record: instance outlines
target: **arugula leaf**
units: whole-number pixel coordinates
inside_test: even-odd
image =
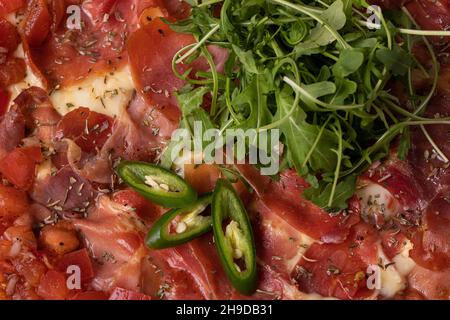
[[[341,0],[333,1],[333,4],[323,12],[320,16],[321,19],[335,30],[341,30],[345,26],[346,22],[346,16],[344,12],[343,2]],[[335,41],[336,39],[332,33],[322,24],[317,24],[316,27],[311,30],[310,37],[306,42],[314,43],[318,47],[325,46]]]
[[[180,129],[188,129],[193,134],[194,122],[197,121],[201,124],[201,129],[203,133],[208,129],[215,128],[208,114],[201,106],[203,102],[205,94],[209,92],[208,87],[201,87],[191,90],[191,86],[186,86],[175,94],[182,113],[182,119],[180,123]],[[172,151],[182,142],[171,140],[164,151],[161,155],[159,161],[161,166],[165,168],[170,169],[173,163],[172,157]],[[199,142],[205,146],[208,142],[203,140]]]
[[[200,87],[190,91],[179,93],[181,92],[176,93],[176,97],[179,104],[182,112],[183,120],[186,126],[192,130],[194,121],[200,121],[202,124],[203,130],[214,128],[214,125],[211,120],[208,113],[201,107],[205,94],[209,92],[209,89],[206,87]]]
[[[235,127],[239,128],[258,128],[271,122],[272,118],[272,115],[268,108],[267,101],[267,97],[270,92],[274,90],[270,72],[266,72],[263,74],[258,74],[254,75],[250,78],[249,83],[233,100],[233,104],[241,114],[245,120],[240,124]]]
[[[407,154],[411,147],[411,137],[409,128],[405,128],[405,129],[400,138],[399,143],[397,150],[397,154],[399,159],[404,160],[406,159]]]
[[[353,73],[357,71],[361,66],[364,60],[364,56],[363,53],[354,49],[345,49],[341,51],[339,59],[333,67],[332,70],[335,77],[344,78]]]
[[[394,75],[400,76],[404,76],[407,72],[410,67],[411,67],[413,60],[411,57],[411,55],[397,45],[396,44],[392,50],[385,48],[381,48],[376,51],[376,58],[382,63],[390,70],[391,70]]]
[[[330,196],[332,188],[332,183],[327,182],[323,180],[319,182],[318,188],[310,187],[304,191],[303,196],[307,199],[313,202],[323,209],[335,211],[336,210],[342,210],[348,208],[347,200],[354,194],[356,182],[356,175],[350,175],[343,179],[337,184],[336,191],[334,195],[332,205],[328,207],[328,203]]]
[[[233,44],[232,46],[233,50],[246,70],[248,72],[257,74],[260,73],[256,64],[252,51],[249,50],[245,51]]]
[[[357,88],[357,84],[353,81],[346,78],[336,77],[335,82],[336,80],[336,92],[332,100],[333,103],[340,104],[344,104],[347,98],[348,98],[356,92]]]
[[[305,172],[306,164],[315,172],[330,171],[336,167],[336,156],[331,150],[336,147],[337,143],[332,133],[326,129],[319,138],[320,129],[318,126],[310,124],[306,122],[306,115],[301,108],[297,106],[293,116],[285,123],[281,126],[281,130],[286,140],[286,144],[290,151],[291,161],[298,172]],[[277,94],[277,102],[279,109],[278,117],[281,118],[288,113],[293,106],[294,100],[290,89],[286,88]],[[309,160],[306,158],[312,149],[313,150]],[[318,138],[317,146],[313,149],[315,142]],[[304,162],[308,160],[308,163]]]
[[[178,32],[191,33],[199,41],[198,48],[189,58],[206,57],[212,69],[188,75],[193,79],[180,77],[192,85],[181,90],[178,96],[183,115],[181,126],[192,129],[193,120],[200,120],[203,128],[255,130],[281,129],[283,147],[281,170],[289,166],[305,177],[312,187],[305,192],[305,197],[329,210],[342,209],[354,190],[355,177],[366,169],[371,163],[387,156],[391,142],[399,135],[398,157],[405,158],[410,147],[411,139],[408,127],[412,121],[410,115],[390,93],[389,84],[393,80],[405,83],[412,98],[418,96],[411,87],[410,75],[413,68],[424,68],[412,58],[411,43],[424,40],[432,56],[433,70],[438,70],[438,64],[431,47],[425,38],[402,34],[410,25],[410,18],[402,12],[391,14],[385,10],[381,11],[383,24],[379,30],[369,30],[360,24],[369,3],[364,0],[327,0],[317,1],[263,0],[222,0],[220,5],[202,1],[191,0],[192,10],[187,19],[167,23]],[[206,50],[218,45],[230,51],[222,75],[214,70],[214,55]],[[214,97],[210,114],[202,108],[205,96],[210,93]],[[432,88],[419,108],[422,112],[436,88],[437,80],[435,76]],[[435,119],[422,119],[424,124]],[[408,45],[399,46],[403,41]]]

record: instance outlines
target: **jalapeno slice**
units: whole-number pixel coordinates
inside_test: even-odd
[[[127,161],[123,161],[118,165],[117,172],[124,182],[145,197],[155,203],[168,208],[179,208],[190,205],[197,200],[197,193],[191,186],[180,177],[174,173],[166,169],[160,167],[156,165],[143,162]]]
[[[249,218],[241,200],[232,186],[227,180],[220,179],[217,183],[213,194],[211,207],[214,236],[217,250],[223,267],[232,285],[242,294],[251,295],[256,289],[257,280],[256,259],[256,252],[253,234],[251,224]]]
[[[171,210],[165,214],[158,220],[154,223],[146,238],[146,243],[150,248],[157,249],[172,247],[183,244],[211,230],[212,226],[211,215],[206,216],[200,215],[211,203],[212,195],[208,194],[199,198],[197,202],[194,204],[182,209],[175,209]]]

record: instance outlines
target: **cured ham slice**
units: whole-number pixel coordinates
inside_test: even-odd
[[[421,226],[420,228],[413,238],[414,247],[411,253],[412,258],[420,265],[431,270],[444,270],[450,268],[450,203],[445,195],[440,195],[432,201],[424,213]]]
[[[25,118],[23,114],[18,108],[14,106],[4,116],[0,118],[0,159],[7,155],[11,151],[20,144],[20,143],[25,136]]]
[[[169,109],[176,108],[177,102],[173,93],[185,85],[186,83],[175,75],[172,70],[172,61],[175,54],[181,49],[195,42],[194,38],[190,35],[186,34],[176,33],[170,29],[170,27],[160,19],[156,18],[132,34],[128,42],[129,59],[131,67],[134,82],[137,88],[143,95],[150,104],[163,108]],[[215,61],[217,71],[221,73],[224,64],[228,57],[228,51],[218,47],[212,46],[208,48]],[[183,64],[176,65],[177,70],[180,74],[184,74],[188,69],[192,68],[191,75],[200,70],[208,70],[210,68],[204,59],[197,59],[189,65]],[[146,42],[146,46],[141,45]]]
[[[417,1],[409,1],[406,5],[407,8],[411,13],[413,17],[416,21],[423,29],[432,30],[447,30],[450,26],[450,16],[449,18],[450,1],[446,0],[426,1],[428,0],[419,0]],[[433,37],[436,44],[441,43],[445,45],[446,44],[446,40],[439,37]]]
[[[369,297],[373,293],[368,288],[366,280],[366,271],[368,266],[377,263],[377,248],[376,244],[377,236],[370,226],[364,224],[360,224],[352,227],[352,232],[344,243],[338,244],[313,244],[306,252],[295,269],[293,275],[298,284],[300,290],[308,293],[312,292],[320,294],[324,296],[333,296],[342,299],[351,299]]]
[[[176,108],[176,100],[172,93],[179,89],[184,85],[184,81],[180,79],[170,71],[172,68],[172,59],[176,52],[186,46],[193,43],[194,39],[191,35],[174,33],[161,19],[154,19],[148,24],[131,35],[128,44],[128,49],[131,68],[134,82],[137,88],[145,97],[149,103],[167,108]],[[142,43],[148,44],[142,47]],[[184,66],[184,70],[188,69]]]
[[[428,193],[427,197],[431,199],[441,192],[445,192],[450,185],[450,173],[446,160],[441,157],[432,146],[421,130],[415,130],[412,138],[414,142],[409,157],[409,162],[415,170],[415,174]],[[450,147],[448,143],[448,126],[442,125],[433,125],[426,128],[427,132],[447,158],[450,156]],[[450,96],[447,92],[443,91],[434,97],[426,111],[426,116],[433,116],[438,113],[443,117],[450,115],[450,108],[447,102]]]
[[[60,139],[67,138],[72,140],[85,152],[94,152],[97,150],[101,149],[111,134],[113,122],[113,119],[103,114],[91,111],[87,108],[81,107],[70,112],[64,116],[58,124],[56,136]]]
[[[411,287],[416,290],[427,299],[435,300],[436,299],[450,299],[450,273],[449,269],[438,272],[429,270],[418,266],[413,269],[409,276],[409,282]]]
[[[268,191],[263,194],[255,203],[254,210],[259,213],[262,217],[269,216],[273,214],[277,215],[292,227],[304,233],[314,239],[320,240],[327,243],[336,243],[343,242],[346,238],[349,232],[349,228],[359,221],[359,212],[357,207],[333,216],[301,197],[301,195],[308,186],[306,182],[293,171],[285,171],[280,176],[280,182],[274,182],[268,187]]]
[[[122,67],[127,60],[126,44],[129,34],[137,29],[141,12],[146,8],[158,6],[156,1],[148,0],[144,1],[128,0],[122,1],[112,0],[104,1],[92,0],[84,1],[79,8],[82,20],[69,29],[66,24],[61,22],[76,19],[65,13],[68,4],[63,1],[54,1],[52,6],[47,5],[44,0],[34,0],[35,6],[29,5],[24,25],[25,41],[25,51],[29,59],[35,66],[36,71],[49,88],[62,87],[78,82],[84,78]]]
[[[30,193],[31,198],[35,201],[54,210],[61,212],[62,211],[72,212],[80,214],[85,213],[94,197],[94,190],[88,181],[80,177],[67,166],[66,166],[52,174],[41,177],[35,181]]]
[[[12,84],[16,83],[22,80],[25,76],[26,67],[25,63],[22,59],[14,57],[13,54],[20,42],[20,38],[15,26],[6,20],[2,18],[0,13],[0,88],[5,88]],[[1,13],[1,6],[0,11]]]
[[[25,0],[1,0],[0,3],[0,17],[4,16],[21,8],[24,6],[25,6]]]
[[[43,89],[36,87],[31,87],[31,88],[24,90],[14,101],[15,106],[24,114],[26,129],[30,132],[30,136],[34,136],[36,138],[42,143],[47,146],[51,145],[55,137],[56,127],[61,118],[61,117],[54,108],[47,94]]]
[[[134,219],[134,215],[132,211],[112,201],[107,196],[103,196],[98,199],[97,204],[90,209],[88,219],[79,219],[73,221],[74,226],[81,232],[87,248],[89,249],[94,260],[95,277],[92,283],[93,287],[97,290],[106,291],[111,291],[117,286],[135,291],[139,291],[140,283],[140,274],[141,263],[145,256],[146,250],[143,243],[143,234],[145,230],[143,224],[140,224],[138,219]]]

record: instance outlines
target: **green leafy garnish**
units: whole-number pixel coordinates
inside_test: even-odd
[[[363,0],[313,0],[307,1],[271,0],[206,0],[191,1],[192,11],[189,18],[176,22],[168,22],[174,31],[192,34],[198,42],[179,51],[173,59],[173,68],[177,75],[189,83],[178,95],[183,115],[182,126],[188,127],[193,119],[200,120],[207,127],[214,127],[222,131],[226,128],[255,129],[259,132],[275,128],[280,129],[284,146],[283,163],[279,168],[292,167],[310,183],[311,187],[304,192],[303,196],[331,212],[347,208],[347,200],[354,194],[356,177],[373,162],[386,156],[394,139],[399,137],[398,156],[405,159],[410,147],[410,126],[417,125],[426,130],[424,126],[439,123],[450,124],[449,118],[429,119],[421,116],[436,89],[439,65],[432,47],[426,39],[427,35],[449,35],[448,32],[426,31],[410,28],[416,25],[406,10],[396,12],[376,13],[381,23],[378,29],[368,29],[366,11],[368,4]],[[426,70],[414,58],[411,52],[412,44],[418,41],[424,42],[430,53],[434,67],[430,69],[432,88],[424,98],[413,90],[411,75],[414,69]],[[178,74],[176,65],[182,61],[188,62],[199,56],[205,57],[211,68],[209,72]],[[228,49],[229,57],[223,74],[218,74],[211,55],[206,49],[206,45],[216,45]],[[405,108],[389,91],[388,83],[393,80],[399,81],[409,88],[409,97],[413,110]],[[212,102],[209,114],[200,107],[206,94],[211,94]]]

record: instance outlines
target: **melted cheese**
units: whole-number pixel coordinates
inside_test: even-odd
[[[381,273],[380,275],[381,285],[379,292],[383,297],[387,298],[391,298],[398,292],[402,290],[406,287],[406,283],[405,279],[398,271],[395,264],[390,264],[391,262],[385,255],[380,245],[378,252],[380,264],[385,268],[380,267],[379,269]]]
[[[117,71],[94,75],[81,82],[74,85],[62,88],[53,92],[50,96],[50,98],[56,110],[63,115],[78,107],[86,107],[93,111],[105,114],[113,117],[120,116],[128,105],[132,98],[134,93],[134,86],[129,67],[127,65],[122,69]],[[42,83],[38,77],[34,74],[27,64],[26,78],[22,81],[9,87],[12,97],[11,102],[24,90],[33,86],[42,87]],[[21,44],[15,52],[16,57],[24,58],[24,52]]]
[[[95,112],[106,114],[112,117],[120,116],[132,99],[134,92],[134,86],[129,68],[127,66],[121,70],[101,75],[95,75],[76,85],[60,89],[53,92],[50,97],[53,104],[57,111],[63,115],[69,112],[75,107],[86,107]]]
[[[395,262],[395,267],[399,273],[401,275],[404,277],[408,276],[409,273],[413,270],[416,265],[416,264],[413,259],[410,258],[409,253],[412,248],[413,248],[413,244],[408,240],[406,240],[406,243],[401,252],[393,258],[393,262]]]
[[[367,217],[371,216],[375,214],[382,214],[385,218],[389,218],[393,216],[397,213],[400,208],[400,206],[398,202],[390,192],[379,184],[368,181],[361,182],[356,194],[360,200],[361,206],[361,211],[363,215]]]
[[[377,293],[386,298],[390,298],[405,288],[407,283],[407,277],[415,265],[414,261],[409,257],[409,252],[412,248],[412,244],[409,240],[401,252],[391,260],[386,257],[380,245],[378,255],[381,265],[389,265],[385,268],[380,268],[380,276],[381,286]],[[397,200],[390,192],[379,184],[369,181],[362,180],[360,184],[357,195],[361,203],[362,215],[368,217],[377,214],[382,214],[386,220],[397,214],[401,208]]]

